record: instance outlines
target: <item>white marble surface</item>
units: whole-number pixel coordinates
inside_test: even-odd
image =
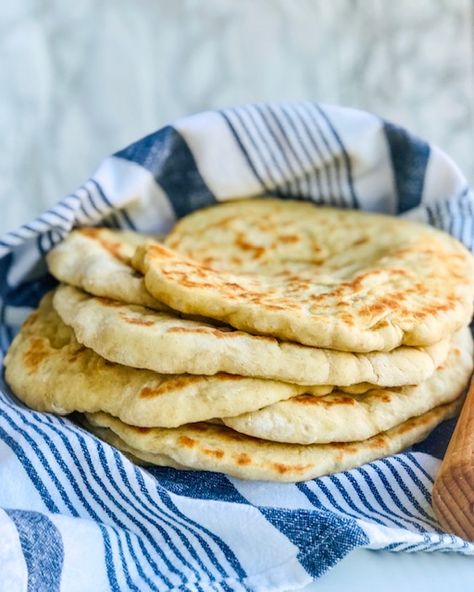
[[[102,157],[177,117],[208,108],[264,99],[310,99],[361,107],[401,123],[446,149],[474,182],[474,115],[473,0],[267,0],[78,0],[70,3],[59,0],[18,0],[2,3],[0,10],[0,209],[0,232],[25,221],[73,188],[95,169]]]

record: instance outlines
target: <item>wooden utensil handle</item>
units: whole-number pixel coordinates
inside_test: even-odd
[[[474,540],[474,379],[472,379],[470,387],[454,432],[434,484],[433,493],[433,509],[443,529],[468,540]]]

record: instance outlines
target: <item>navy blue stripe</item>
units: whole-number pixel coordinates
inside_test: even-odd
[[[383,128],[388,145],[391,157],[396,188],[398,197],[398,214],[416,207],[421,204],[423,193],[426,171],[430,155],[430,145],[417,138],[402,128],[383,120]]]
[[[345,147],[339,134],[334,126],[331,121],[329,117],[319,105],[315,103],[315,106],[321,115],[326,121],[328,126],[331,130],[333,134],[335,139],[339,146],[342,154],[344,163],[346,168],[347,180],[350,192],[351,200],[351,207],[359,209],[359,202],[354,189],[352,166],[351,161]]]
[[[413,514],[402,501],[395,491],[382,470],[374,463],[371,466],[380,478],[390,496],[398,507],[409,517],[424,523],[431,520],[430,516],[425,513],[423,509],[416,501],[406,487],[400,482],[400,478],[397,472],[389,465],[384,462],[385,459],[381,459],[379,462],[383,463],[389,470],[395,478],[395,480],[408,499],[422,515]],[[426,526],[422,529],[426,531]]]
[[[56,421],[53,417],[45,416],[38,421],[48,427],[54,432],[59,435],[66,449],[69,453],[73,461],[75,466],[82,478],[82,482],[94,500],[109,517],[116,522],[123,531],[130,554],[137,565],[138,572],[145,581],[151,582],[144,572],[134,550],[132,541],[125,525],[117,518],[115,514],[96,493],[87,480],[79,460],[77,456],[62,432],[55,427],[54,423]],[[96,522],[102,521],[101,519],[86,499],[79,488],[77,482],[73,480],[74,486],[74,490],[80,499],[84,507],[93,517]],[[122,566],[126,565],[120,538],[120,532],[115,528],[113,528],[114,534],[116,534]],[[36,427],[37,431],[43,434],[46,439],[50,441],[50,446],[55,457],[59,452],[56,447],[53,449],[54,444],[49,440],[49,436],[45,435],[40,428]],[[144,546],[138,536],[136,541],[143,553]],[[152,562],[151,567],[154,569],[155,564]],[[71,480],[70,472],[67,477]],[[96,479],[97,482],[101,484],[100,480]],[[167,582],[166,578],[162,577],[165,582]],[[143,554],[147,559],[147,553]]]
[[[114,521],[118,523],[120,527],[124,528],[116,516],[96,493],[95,489],[90,486],[84,471],[76,455],[60,430],[57,430],[51,422],[55,421],[52,417],[50,422],[46,421],[48,417],[34,412],[30,412],[32,416],[36,421],[36,424],[26,419],[26,415],[15,408],[11,409],[20,417],[25,425],[33,428],[36,432],[42,436],[42,440],[48,447],[51,453],[73,487],[75,493],[90,516],[96,521],[101,521],[99,516],[85,498],[79,485],[64,459],[47,433],[39,427],[39,424],[47,425],[60,436],[74,463],[76,471],[81,475],[83,483],[94,500],[109,517]],[[28,433],[20,428],[17,424],[13,424],[6,415],[5,417],[12,427],[21,433],[25,439],[29,442],[33,450],[46,470],[50,478],[55,484],[65,504],[73,516],[79,516],[77,511],[66,494],[64,489],[58,479],[42,452]],[[130,552],[132,556],[136,558],[133,548],[130,546]],[[118,531],[114,528],[115,534],[119,537]],[[139,546],[143,547],[140,540],[138,539]],[[3,414],[0,409],[0,414]]]
[[[339,491],[347,505],[358,514],[362,515],[370,521],[386,526],[390,519],[381,512],[376,510],[368,501],[362,490],[349,472],[343,473],[353,485],[359,496],[358,500],[372,513],[368,514],[361,510],[359,506],[357,506],[354,500],[343,485],[341,483],[338,475],[329,475],[329,478]],[[375,514],[384,518],[384,520],[372,515]]]
[[[273,165],[280,173],[282,179],[281,183],[286,184],[286,193],[292,197],[299,194],[298,180],[296,179],[284,149],[280,143],[277,136],[269,124],[260,105],[256,104],[242,107],[242,110],[252,119],[254,129],[258,131],[260,137],[265,144],[268,155],[273,163]],[[281,156],[282,163],[277,157]],[[288,167],[289,171],[284,167]]]
[[[57,207],[59,206],[65,208],[70,211],[74,213],[75,212],[77,208],[76,208],[72,206],[68,203],[65,200],[71,197],[78,197],[76,196],[67,196],[64,200],[59,203]]]
[[[171,571],[175,571],[173,567],[169,568],[169,563],[160,548],[156,543],[149,535],[142,524],[131,516],[129,512],[112,496],[110,492],[105,486],[105,482],[99,478],[96,471],[88,450],[85,444],[84,436],[76,430],[68,430],[76,436],[87,463],[90,475],[99,485],[106,495],[106,499],[108,499],[132,522],[136,525],[149,541],[154,549]],[[50,421],[49,426],[61,439],[63,444],[73,460],[74,464],[82,479],[84,485],[95,501],[107,515],[110,518],[121,528],[127,532],[127,526],[119,519],[117,515],[99,496],[94,488],[90,484],[80,461],[72,447],[70,442],[63,432]],[[171,583],[159,569],[156,563],[150,556],[139,537],[137,535],[137,542],[144,556],[156,574],[161,576],[166,585],[171,585]],[[131,545],[130,550],[131,554],[136,556]],[[91,507],[88,504],[88,511],[94,512]],[[67,476],[71,480],[72,476]],[[69,426],[63,425],[63,428]]]
[[[28,592],[54,592],[60,590],[61,574],[64,561],[64,548],[61,535],[56,527],[50,519],[39,512],[19,510],[6,510],[6,512],[15,525],[18,532],[19,538],[28,572]]]
[[[267,178],[265,181],[261,176],[260,178],[261,182],[265,187],[266,192],[271,195],[272,194],[283,197],[283,195],[278,188],[278,182],[273,175],[272,167],[267,164],[266,160],[261,151],[260,147],[248,128],[247,124],[239,112],[236,109],[231,112],[238,121],[248,141],[252,146],[259,159],[260,164],[266,174]]]
[[[313,578],[319,577],[347,554],[351,549],[368,544],[369,540],[367,536],[354,520],[345,516],[340,516],[322,507],[316,497],[314,504],[317,510],[288,509],[265,507],[259,508],[264,517],[291,542],[298,548],[298,561]],[[315,496],[304,483],[296,484],[302,492],[308,491],[308,499]]]
[[[183,533],[180,529],[187,526],[167,514],[164,509],[160,508],[160,515],[151,509],[156,508],[156,503],[149,495],[144,483],[141,487],[141,493],[146,496],[150,503],[149,505],[144,503],[139,496],[135,496],[136,501],[155,519],[160,519],[171,528],[178,536],[190,555],[195,559],[201,569],[209,578],[213,578],[211,572],[207,569],[206,565],[202,562],[200,557]],[[112,449],[116,465],[120,475],[124,483],[129,490],[133,492],[133,487],[128,478],[120,453],[116,450]],[[199,579],[200,575],[193,565],[183,560],[186,564],[195,574]],[[174,521],[179,526],[173,526]],[[192,530],[188,528],[192,535],[194,534]]]
[[[67,218],[58,212],[54,209],[49,209],[41,215],[41,219],[48,223],[45,217],[48,216],[54,216],[58,218],[60,220],[68,223],[70,222],[69,218]]]
[[[182,136],[172,126],[167,126],[118,152],[114,156],[138,163],[152,173],[156,181],[163,189],[167,195],[178,218],[203,207],[217,203],[216,198],[205,183],[198,169],[193,155]]]
[[[323,479],[315,479],[312,483],[312,485],[320,489],[327,498],[332,506],[342,514],[345,516],[348,516],[354,519],[360,519],[362,515],[372,521],[372,517],[361,510],[354,507],[353,504],[349,504],[356,513],[355,514],[349,511],[342,508],[336,500],[329,488],[325,484]],[[309,487],[307,491],[311,491]],[[315,496],[313,492],[313,500]]]
[[[219,537],[200,524],[191,519],[182,513],[172,501],[168,493],[162,490],[159,494],[162,501],[174,514],[178,516],[189,524],[209,537],[220,550],[239,579],[244,579],[247,575],[236,556],[227,544]],[[195,536],[199,538],[201,544],[206,551],[209,557],[216,568],[225,578],[228,574],[217,559],[204,538],[196,532]]]
[[[233,109],[232,112],[239,122],[258,156],[266,173],[271,186],[273,187],[272,192],[277,192],[277,195],[283,197],[288,188],[281,188],[279,184],[280,182],[274,177],[274,170],[271,164],[268,164],[265,156],[262,151],[262,144],[268,152],[268,147],[264,138],[260,137],[259,141],[255,136],[254,138],[254,133],[257,128],[254,126],[252,132],[239,109],[237,109]],[[278,165],[274,166],[278,171]],[[258,129],[259,137],[261,134]],[[284,178],[282,183],[285,183]]]
[[[344,474],[354,488],[359,498],[366,507],[370,511],[383,517],[385,521],[379,521],[379,523],[386,525],[392,525],[394,524],[400,528],[406,528],[405,524],[395,519],[391,512],[389,517],[386,513],[376,509],[368,500],[365,494],[357,481],[350,471],[349,471],[344,473]]]
[[[234,126],[231,122],[225,111],[222,110],[218,112],[223,118],[227,125],[239,148],[256,179],[261,185],[263,190],[268,190],[268,188],[263,180],[258,173],[247,151],[242,142],[240,137],[237,133]]]
[[[293,121],[289,115],[280,104],[278,112],[272,105],[268,105],[268,110],[275,121],[280,131],[282,138],[286,139],[289,151],[293,154],[299,170],[295,172],[300,187],[299,194],[302,199],[308,199],[311,195],[311,187],[312,183],[310,171],[313,167],[308,168],[300,154],[299,150],[301,150],[311,164],[311,159],[307,153],[306,148],[298,131]],[[286,130],[282,122],[283,117],[286,123]],[[292,138],[288,132],[291,128],[292,132]],[[306,190],[302,187],[306,185]]]
[[[20,462],[24,467],[26,472],[30,478],[31,482],[40,495],[43,501],[50,512],[59,513],[59,509],[49,493],[48,488],[44,485],[30,460],[16,440],[9,435],[1,426],[0,428],[0,437],[11,449]],[[2,411],[0,408],[0,416],[4,416]],[[17,426],[13,426],[14,430]]]
[[[432,483],[434,483],[434,479],[433,478],[424,468],[417,460],[412,452],[408,452],[404,454],[417,468],[420,472],[422,472],[427,479]]]
[[[112,590],[119,590],[119,586],[116,572],[113,560],[113,556],[110,537],[105,526],[97,522],[97,525],[101,532],[104,545],[104,554],[107,576]]]
[[[59,513],[59,508],[53,500],[48,489],[39,477],[31,462],[18,442],[14,439],[5,431],[0,426],[0,436],[5,443],[13,450],[18,459],[24,467],[26,472],[29,477],[32,484],[38,492],[46,506],[50,512]],[[112,562],[112,557],[110,551],[110,539],[104,527],[99,523],[98,525],[101,530],[104,541],[104,547],[106,551],[106,566],[109,582],[114,585],[117,582]],[[25,435],[24,431],[14,425],[14,429]],[[79,514],[73,508],[71,514],[74,516]],[[32,447],[37,456],[39,456],[34,444]],[[3,415],[2,411],[0,409],[0,415]]]
[[[417,486],[426,499],[427,503],[431,506],[431,494],[413,470],[402,458],[398,456],[394,456],[391,460],[403,466],[406,471],[409,475],[412,480]]]
[[[125,218],[126,225],[131,229],[135,231],[137,230],[136,226],[129,215],[125,208],[116,209],[114,205],[106,195],[102,187],[94,178],[90,178],[89,180],[95,187],[101,198],[102,198],[106,205],[113,209]]]
[[[49,477],[56,487],[61,498],[64,503],[73,516],[78,516],[79,514],[70,501],[60,481],[51,467],[42,451],[38,446],[36,442],[27,431],[21,429],[18,424],[11,419],[1,408],[0,410],[0,417],[4,418],[12,430],[20,433],[31,447],[40,464],[45,470]],[[25,468],[31,480],[46,503],[52,504],[52,508],[48,505],[50,511],[58,513],[59,509],[53,501],[47,490],[29,459],[23,452],[22,448],[3,431],[5,440],[9,445],[13,449]],[[12,408],[23,421],[27,425],[36,428],[31,422],[26,421],[20,411],[12,406]],[[64,470],[68,469],[63,459],[59,458],[59,465]]]
[[[92,177],[89,180],[94,186],[98,192],[100,196],[107,206],[113,209],[116,207],[114,205],[106,195],[101,185]]]
[[[305,173],[308,181],[309,197],[313,198],[314,201],[318,201],[322,199],[323,194],[322,189],[319,168],[314,166],[314,157],[310,153],[302,136],[293,118],[296,116],[296,121],[305,129],[299,113],[295,113],[294,109],[289,109],[285,106],[282,106],[282,112],[285,116],[290,126],[293,130],[299,142],[299,144],[310,166],[310,172]],[[317,187],[317,195],[313,191],[313,177]],[[306,129],[306,135],[308,135],[308,131]]]
[[[161,519],[168,523],[175,531],[188,551],[198,563],[201,569],[207,574],[209,578],[213,578],[212,574],[201,560],[200,556],[190,544],[189,540],[185,537],[181,529],[187,530],[194,536],[210,559],[214,566],[219,568],[220,564],[217,560],[207,544],[198,533],[196,533],[188,524],[177,519],[176,513],[173,508],[173,515],[168,514],[163,508],[160,508]],[[150,503],[149,507],[136,496],[137,501],[152,514],[152,516],[157,517],[156,513],[152,512],[150,508],[156,507],[156,503],[150,495],[141,475],[139,469],[135,468],[135,472],[137,480],[140,484],[141,493],[144,494]],[[125,484],[132,490],[132,486],[128,478],[119,453],[114,449],[114,454],[116,465]],[[163,503],[168,506],[169,497],[163,500],[163,493],[157,488],[157,493]],[[192,566],[190,566],[197,575],[200,575]],[[173,526],[172,522],[173,522],[179,526]],[[141,476],[139,480],[137,475]],[[168,520],[165,520],[165,515]]]
[[[347,200],[345,188],[348,187],[348,180],[346,184],[342,179],[340,161],[344,158],[338,151],[334,149],[325,133],[323,132],[323,128],[319,123],[318,116],[322,118],[328,129],[329,133],[334,132],[334,130],[322,112],[318,105],[308,105],[308,110],[311,114],[320,134],[322,139],[331,158],[330,163],[332,163],[334,170],[334,174],[338,189],[339,195],[334,195],[337,207],[346,207],[352,204]],[[314,106],[317,108],[313,110]]]
[[[130,506],[140,517],[149,522],[150,518],[134,503],[132,499],[124,494],[119,485],[113,477],[108,467],[108,461],[105,455],[104,447],[100,441],[94,438],[93,442],[101,461],[102,467],[109,481],[124,502]],[[187,567],[192,569],[191,565],[181,553],[174,543],[166,530],[155,520],[152,524],[159,532],[179,561]],[[156,542],[147,530],[142,526],[140,521],[136,520],[134,516],[126,511],[122,510],[133,523],[139,528],[155,549],[157,552]],[[164,554],[163,559],[169,570],[177,574],[185,583],[189,580],[182,572],[175,569],[172,563],[167,560]],[[84,451],[87,450],[87,457],[92,461],[84,441],[80,444]],[[162,522],[171,528],[167,521],[162,518]],[[112,449],[112,453],[117,452]],[[136,498],[135,502],[140,502]],[[159,518],[156,514],[154,518]],[[118,505],[118,502],[114,502]]]
[[[290,174],[291,181],[295,188],[293,193],[297,196],[302,196],[303,192],[301,184],[301,173],[304,172],[304,168],[294,150],[290,141],[275,112],[267,105],[256,104],[254,107],[259,114],[273,140],[275,146],[285,162]],[[300,172],[296,170],[288,154],[291,150],[300,168]],[[270,120],[270,116],[273,121],[277,129],[275,130]]]
[[[407,512],[406,515],[395,512],[395,511],[387,506],[367,470],[361,467],[354,469],[360,474],[367,484],[372,494],[382,509],[386,512],[388,517],[395,516],[397,519],[402,521],[405,525],[409,524],[419,532],[424,534],[427,529],[409,518],[414,516]],[[405,510],[388,482],[382,474],[381,479],[386,491],[395,503],[396,508],[399,509]],[[373,464],[369,465],[380,475],[381,471]]]
[[[333,187],[332,170],[330,164],[319,143],[320,139],[328,150],[329,162],[333,158],[330,148],[323,132],[313,113],[306,104],[300,104],[298,114],[314,149],[320,161],[320,167],[325,173],[327,188],[327,194],[323,192],[321,196],[321,202],[330,205],[336,205],[336,193]],[[317,136],[316,136],[305,117],[309,117],[311,125],[316,126]]]
[[[92,194],[89,190],[84,184],[81,188],[85,191],[88,201],[94,210],[101,216],[105,213],[104,210],[97,205],[94,200]]]

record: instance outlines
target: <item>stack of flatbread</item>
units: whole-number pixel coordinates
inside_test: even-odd
[[[34,409],[62,414],[80,412],[84,426],[140,463],[223,472],[240,478],[285,481],[299,481],[348,469],[396,452],[426,437],[435,426],[458,412],[473,366],[473,342],[468,325],[471,319],[474,293],[474,258],[461,244],[447,234],[427,226],[387,216],[320,207],[308,203],[266,198],[225,203],[185,216],[161,242],[148,236],[100,228],[77,229],[48,255],[49,270],[62,284],[42,300],[13,342],[6,360],[6,378],[18,397]]]

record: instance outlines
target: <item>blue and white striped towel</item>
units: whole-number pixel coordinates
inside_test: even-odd
[[[405,452],[356,469],[296,485],[245,482],[214,473],[182,472],[164,468],[144,469],[134,466],[121,454],[63,418],[33,412],[17,402],[3,383],[0,399],[0,585],[2,592],[35,591],[175,590],[184,591],[282,590],[302,587],[318,577],[356,547],[402,551],[455,551],[474,555],[474,544],[440,532],[429,502],[433,480],[454,423],[445,421],[425,442]],[[176,218],[203,206],[233,198],[266,194],[414,217],[449,231],[472,249],[474,245],[474,197],[460,171],[444,153],[397,126],[360,111],[301,102],[288,104],[260,104],[201,114],[179,120],[104,160],[96,173],[77,190],[39,218],[0,238],[0,347],[4,354],[20,321],[54,283],[46,274],[42,256],[76,225],[102,224],[151,232],[166,232]]]

